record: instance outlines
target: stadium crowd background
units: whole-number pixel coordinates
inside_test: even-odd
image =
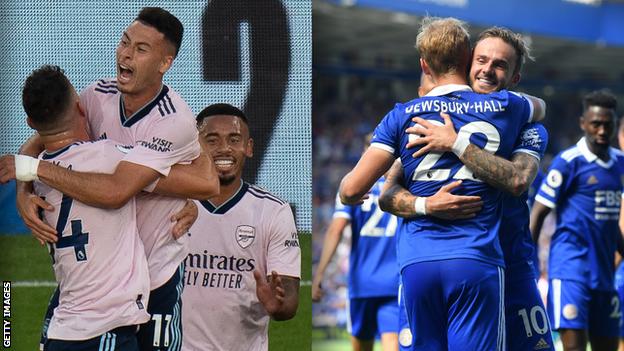
[[[597,89],[608,89],[618,97],[618,117],[624,113],[624,43],[606,38],[610,21],[606,15],[590,17],[596,11],[615,12],[624,19],[624,1],[605,1],[590,5],[557,0],[560,9],[576,11],[577,19],[591,22],[579,25],[578,32],[566,32],[555,19],[556,13],[540,15],[553,20],[535,26],[536,19],[524,16],[525,12],[512,9],[521,6],[520,1],[503,1],[510,9],[497,17],[491,15],[496,9],[489,9],[489,20],[477,14],[486,4],[481,1],[399,1],[393,6],[377,1],[315,1],[313,5],[313,231],[313,274],[320,256],[325,232],[332,218],[336,193],[340,180],[355,164],[363,151],[363,136],[371,131],[396,102],[406,102],[416,97],[420,76],[417,51],[413,48],[422,15],[453,16],[468,22],[473,40],[484,29],[493,25],[505,26],[524,35],[526,41],[530,44],[535,61],[528,61],[523,68],[522,79],[516,89],[543,98],[548,105],[545,123],[550,135],[547,153],[539,167],[545,172],[553,156],[575,143],[582,135],[578,122],[582,110],[581,103],[584,94]],[[322,301],[313,305],[313,339],[335,336],[337,328],[345,328],[347,321],[346,310],[348,257],[350,248],[348,230],[325,276],[323,287],[325,294]],[[542,270],[547,271],[548,242],[554,228],[554,219],[550,218],[544,227],[539,252]],[[593,38],[589,38],[588,28],[605,30]],[[539,8],[537,1],[526,1],[522,6]],[[576,19],[568,17],[571,25]]]

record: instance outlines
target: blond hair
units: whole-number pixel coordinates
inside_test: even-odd
[[[416,39],[416,46],[421,56],[435,75],[443,75],[449,73],[457,73],[464,74],[470,58],[470,39],[465,23],[454,18],[447,18],[425,17],[422,22],[422,25]]]
[[[488,38],[498,38],[502,40],[513,48],[516,54],[516,60],[513,74],[519,73],[527,58],[532,61],[534,60],[530,53],[530,49],[529,47],[520,34],[515,33],[507,28],[501,27],[492,27],[481,32],[475,44],[475,47],[482,40]]]

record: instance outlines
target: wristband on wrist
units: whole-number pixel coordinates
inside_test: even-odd
[[[452,147],[452,149],[453,153],[459,157],[461,157],[470,143],[470,139],[460,133],[461,134],[458,134],[455,142]]]
[[[37,173],[39,163],[39,159],[24,155],[14,155],[15,163],[15,174],[17,180],[27,182],[35,180],[39,180]]]
[[[426,215],[426,201],[427,197],[418,197],[415,201],[414,205],[415,211],[418,216],[422,216]]]

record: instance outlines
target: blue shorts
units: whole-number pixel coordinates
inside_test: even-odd
[[[184,260],[170,279],[170,280],[161,286],[151,291],[148,304],[147,311],[151,316],[150,321],[141,325],[137,334],[140,351],[154,351],[165,350],[178,351],[181,349],[182,337],[182,327],[181,318],[183,281],[184,265]]]
[[[126,326],[114,329],[102,335],[86,340],[74,341],[47,339],[44,348],[45,351],[91,351],[95,350],[106,351],[137,351],[139,350],[135,333],[137,329],[137,326]]]
[[[507,341],[507,345],[508,351],[543,350],[555,351],[550,324],[535,279],[524,279],[512,282],[507,280],[505,288],[505,306]]]
[[[402,285],[400,285],[399,288],[398,300],[399,308],[399,333],[398,338],[400,351],[412,351],[412,346],[413,340],[407,316],[407,313],[405,305],[405,300],[403,296]]]
[[[399,311],[396,296],[390,296],[387,297],[352,298],[348,300],[348,329],[351,335],[361,340],[373,340],[377,334],[390,333],[398,333]]]
[[[450,259],[415,263],[402,268],[402,281],[406,307],[409,323],[413,338],[413,350],[505,350],[504,279],[504,270],[499,266],[472,259]]]
[[[53,316],[54,310],[59,304],[59,300],[60,294],[59,287],[57,286],[49,302],[44,319],[41,337],[40,338],[40,350],[42,351],[45,349],[44,346],[47,341],[47,333],[50,322]]]
[[[619,333],[619,326],[621,313],[620,306],[620,301],[615,290],[611,291],[605,291],[591,290],[585,283],[569,280],[551,279],[548,296],[548,310],[552,325],[554,330],[563,329],[579,329],[588,330],[589,334],[593,336],[618,337]]]
[[[624,304],[621,303],[624,301],[624,275],[622,270],[624,269],[624,263],[621,263],[616,271],[615,280],[615,287],[617,291],[620,303],[620,307],[621,313],[624,313]],[[622,318],[620,318],[619,331],[619,337],[624,339],[624,324]]]

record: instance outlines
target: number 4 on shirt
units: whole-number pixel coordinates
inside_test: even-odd
[[[67,236],[63,236],[63,232],[66,226],[71,208],[73,204],[73,199],[67,195],[63,195],[59,216],[56,227],[56,229],[58,240],[55,245],[56,249],[60,249],[64,248],[73,247],[77,261],[79,262],[88,260],[85,245],[88,244],[89,233],[83,233],[82,228],[82,220],[79,219],[75,220],[71,220],[71,235]]]

